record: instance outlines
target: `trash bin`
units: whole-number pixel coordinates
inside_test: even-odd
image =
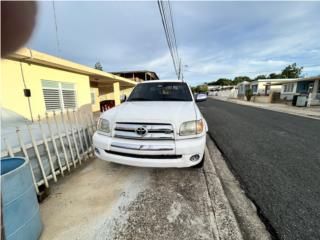
[[[33,183],[29,162],[25,158],[19,157],[14,157],[8,158],[1,159],[1,183],[2,205],[3,222],[5,238],[7,240],[18,240],[22,239],[27,240],[34,240],[39,238],[42,230],[42,225],[36,193]]]
[[[292,101],[292,105],[295,106],[296,106],[297,100],[297,98],[300,96],[298,95],[294,95]]]
[[[307,96],[303,96],[305,95],[301,96],[298,96],[296,103],[296,106],[299,107],[306,107],[307,103]]]

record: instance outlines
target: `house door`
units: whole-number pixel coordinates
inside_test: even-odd
[[[268,96],[269,95],[271,86],[270,85],[266,85],[265,88],[265,96]]]

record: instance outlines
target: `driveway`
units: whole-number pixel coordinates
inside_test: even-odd
[[[52,186],[51,193],[40,205],[41,215],[45,226],[41,239],[170,239],[217,239],[214,228],[216,227],[203,170],[193,169],[160,169],[138,168],[114,164],[97,159],[93,159],[70,174],[56,184]]]
[[[279,238],[284,239],[304,239],[308,240],[320,239],[320,147],[320,121],[262,109],[211,99],[198,105],[206,118],[209,126],[209,133],[223,153],[232,169],[246,190],[248,195],[256,204]]]

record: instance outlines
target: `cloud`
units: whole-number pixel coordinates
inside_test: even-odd
[[[315,66],[305,67],[304,70],[308,72],[317,72],[318,74],[316,75],[320,75],[320,64],[319,66]]]
[[[233,78],[238,75],[246,75],[252,77],[261,74],[268,74],[272,72],[279,72],[287,65],[295,62],[300,66],[305,66],[304,73],[310,75],[320,74],[320,28],[316,26],[320,19],[320,2],[195,2],[174,1],[172,4],[175,27],[179,50],[183,65],[190,67],[183,67],[185,79],[193,85],[215,80],[221,77]],[[62,51],[59,55],[70,60],[91,66],[99,60],[106,71],[113,71],[146,69],[157,72],[162,79],[175,79],[175,74],[165,38],[156,2],[124,2],[56,2],[59,35]],[[38,24],[28,46],[52,54],[57,55],[53,18],[52,4],[48,2],[40,2]]]

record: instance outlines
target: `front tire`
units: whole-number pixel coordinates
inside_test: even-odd
[[[205,154],[203,154],[202,160],[197,164],[192,166],[192,168],[197,168],[198,169],[203,167],[205,158]]]

